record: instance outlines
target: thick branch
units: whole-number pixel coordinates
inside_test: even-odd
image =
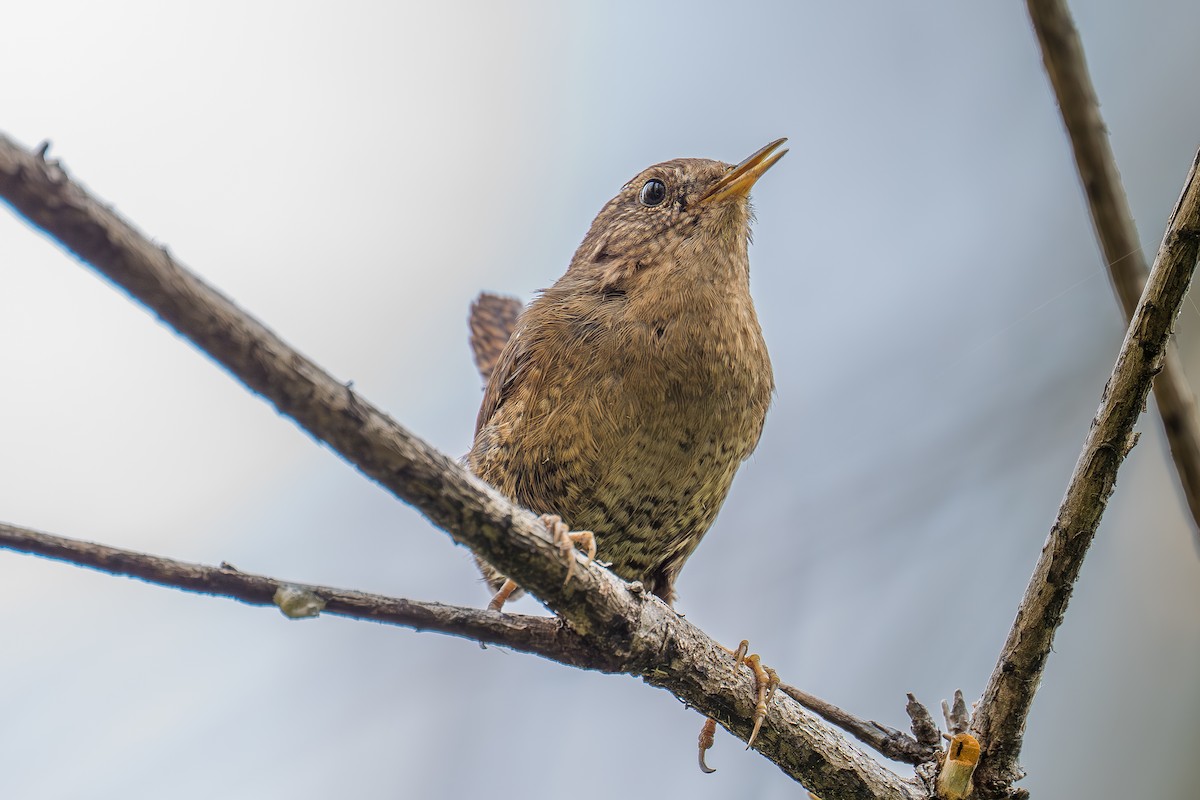
[[[571,666],[608,672],[624,671],[621,662],[589,645],[558,619],[498,613],[431,602],[416,601],[335,588],[292,583],[273,578],[245,573],[227,564],[216,567],[194,564],[45,533],[0,522],[0,547],[136,578],[165,587],[230,598],[252,605],[275,605],[274,595],[282,587],[293,587],[315,594],[325,602],[322,613],[401,626],[421,631],[434,631],[533,654]]]
[[[565,565],[537,518],[513,504],[321,370],[178,263],[72,181],[60,168],[0,137],[0,194],[25,216],[156,313],[242,381],[399,498],[414,505],[432,521],[541,599],[591,645],[612,653],[646,681],[668,690],[744,739],[748,737],[756,698],[748,672],[737,669],[727,651],[655,598],[631,590],[612,574],[579,558],[572,581],[564,586]],[[827,798],[918,797],[922,791],[889,771],[785,697],[775,697],[755,747],[787,773]]]
[[[1108,266],[1112,285],[1128,323],[1144,286],[1148,270],[1099,107],[1099,103],[1087,69],[1082,45],[1065,0],[1027,0],[1028,9],[1069,138],[1099,244]],[[1153,388],[1169,446],[1198,534],[1200,530],[1200,414],[1174,342],[1168,344],[1161,373],[1154,379]]]
[[[1119,466],[1135,441],[1133,428],[1147,398],[1153,378],[1162,368],[1166,348],[1200,253],[1200,179],[1197,174],[1200,153],[1190,169],[1182,195],[1171,216],[1164,239],[1129,328],[1053,526],[1019,608],[1014,623],[976,713],[973,727],[984,749],[974,785],[1002,797],[1022,773],[1018,763],[1025,722],[1058,626],[1062,621],[1076,579],[1114,485]]]

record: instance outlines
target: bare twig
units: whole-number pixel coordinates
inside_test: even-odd
[[[1027,0],[1028,9],[1071,144],[1099,244],[1108,266],[1112,285],[1127,322],[1131,319],[1143,287],[1148,270],[1084,56],[1083,47],[1065,0]],[[1197,532],[1200,533],[1200,414],[1174,342],[1168,344],[1161,373],[1154,379],[1153,388],[1168,443]]]
[[[1162,368],[1165,351],[1200,252],[1200,178],[1197,174],[1200,154],[1196,155],[1137,308],[1053,526],[1019,608],[1017,616],[975,714],[973,728],[984,749],[974,786],[986,796],[1009,796],[1012,782],[1023,776],[1018,762],[1025,722],[1058,626],[1061,622],[1081,566],[1114,485],[1119,466],[1137,439],[1132,429],[1144,405],[1153,378]]]
[[[964,696],[961,690],[955,690],[953,704],[943,700],[941,705],[947,729],[950,734],[958,734],[967,732],[970,727],[971,715],[967,708]]]
[[[910,718],[915,741],[932,749],[940,747],[941,739],[941,733],[928,709],[916,699],[915,694],[907,693],[906,712]]]
[[[566,568],[559,551],[534,515],[514,505],[320,369],[177,262],[72,181],[57,164],[46,162],[0,135],[0,194],[27,218],[152,310],[242,381],[399,498],[413,504],[433,522],[545,602],[589,645],[609,651],[650,684],[663,687],[745,740],[749,736],[755,703],[754,684],[746,670],[737,670],[728,651],[656,599],[631,591],[611,573],[578,557],[571,583],[564,584]],[[788,774],[827,797],[914,798],[923,790],[889,771],[790,700],[776,696],[755,747]]]
[[[54,535],[0,522],[0,547],[41,556],[186,591],[226,597],[254,605],[275,605],[274,596],[281,587],[295,587],[315,594],[325,601],[324,613],[355,619],[397,625],[421,631],[434,631],[533,654],[571,666],[608,672],[622,672],[624,664],[591,646],[557,619],[498,613],[431,602],[417,601],[321,586],[306,585],[242,572],[228,565],[205,566]]]
[[[838,727],[848,732],[886,757],[911,764],[919,764],[933,759],[936,748],[919,742],[908,734],[877,722],[863,720],[828,702],[786,683],[780,683],[778,689],[792,698],[806,708]]]

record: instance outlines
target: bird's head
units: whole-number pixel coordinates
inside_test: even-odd
[[[659,268],[702,271],[707,266],[722,269],[745,264],[752,217],[749,201],[750,190],[757,180],[788,151],[778,149],[787,140],[779,138],[736,165],[705,159],[677,159],[648,167],[623,186],[620,192],[601,210],[572,260],[571,269],[577,278],[588,277],[603,291],[619,290],[644,271],[648,281]]]

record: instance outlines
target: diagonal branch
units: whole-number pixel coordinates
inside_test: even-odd
[[[1143,287],[1148,270],[1084,56],[1083,47],[1065,0],[1027,0],[1027,6],[1071,144],[1099,244],[1108,266],[1112,285],[1127,322],[1131,319]],[[1161,373],[1154,379],[1153,388],[1169,447],[1198,534],[1200,534],[1200,414],[1174,342],[1168,344]]]
[[[665,688],[745,740],[749,735],[756,697],[750,675],[738,670],[730,654],[690,622],[607,571],[578,558],[571,583],[565,585],[566,569],[558,550],[534,515],[512,503],[338,382],[181,265],[75,183],[56,165],[0,136],[0,194],[23,215],[153,311],[168,324],[226,367],[232,374],[397,497],[417,507],[429,519],[542,600],[592,646],[612,652],[648,683]],[[806,714],[790,698],[775,697],[755,747],[788,774],[826,797],[915,798],[922,790],[884,768],[828,726]]]
[[[1011,783],[1022,776],[1019,759],[1026,719],[1057,629],[1062,622],[1073,587],[1114,485],[1118,468],[1137,438],[1132,429],[1144,406],[1153,378],[1162,370],[1168,342],[1200,253],[1200,152],[1188,173],[1182,194],[1168,222],[1167,230],[1111,375],[1061,505],[996,666],[977,710],[973,727],[984,749],[974,784],[989,796],[1007,796]]]

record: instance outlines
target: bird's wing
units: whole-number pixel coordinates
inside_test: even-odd
[[[471,305],[468,319],[470,332],[469,341],[475,363],[486,386],[495,369],[505,347],[516,327],[517,320],[523,308],[523,304],[515,298],[486,293],[482,293]]]

